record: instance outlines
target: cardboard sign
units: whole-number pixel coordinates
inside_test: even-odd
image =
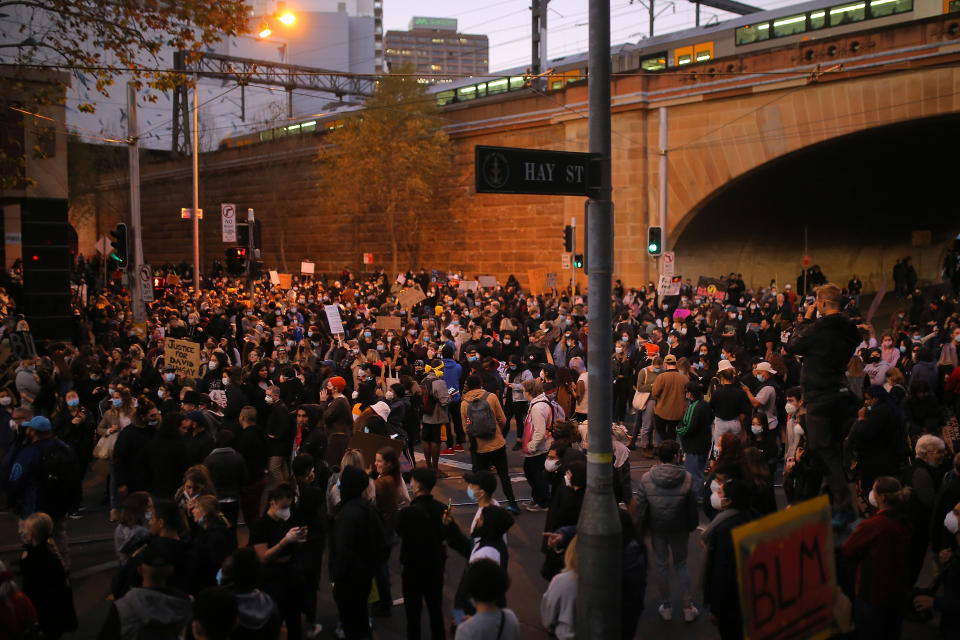
[[[683,282],[673,280],[673,278],[669,276],[661,275],[658,282],[658,293],[661,297],[678,295]]]
[[[282,273],[283,274],[278,274],[279,282],[278,281],[279,286],[283,289],[290,289],[292,286],[292,274]]]
[[[495,276],[479,276],[478,280],[480,288],[495,288],[497,285],[497,281]]]
[[[789,510],[781,511],[731,530],[736,561],[745,640],[806,640],[826,638],[834,632],[833,602],[836,580],[833,533],[829,500],[825,495],[794,505]]]
[[[34,358],[37,354],[35,344],[30,331],[17,331],[9,334],[9,340],[11,349],[18,359],[23,359]]]
[[[274,270],[269,270],[269,276],[271,285],[276,286],[280,284],[280,280],[278,272]]]
[[[222,232],[222,243],[237,243],[236,208],[235,204],[221,203],[221,210]]]
[[[175,286],[180,284],[180,277],[175,274],[168,274],[166,281],[167,286]]]
[[[545,293],[550,289],[546,286],[547,280],[547,273],[546,269],[529,269],[528,273],[530,292],[534,294]]]
[[[329,325],[331,333],[335,335],[341,334],[345,334],[339,308],[337,305],[324,305],[324,309]]]
[[[479,287],[479,284],[477,280],[466,280],[459,283],[459,290],[464,291],[477,291]]]
[[[375,321],[375,328],[379,330],[400,330],[402,326],[401,318],[394,316],[387,316],[377,315]]]
[[[201,344],[167,337],[164,343],[164,360],[165,364],[173,366],[176,372],[182,376],[194,379],[200,375],[201,359]]]
[[[414,306],[426,298],[425,295],[418,285],[410,288],[405,289],[397,296],[397,300],[400,305],[404,307],[409,308]]]
[[[303,274],[314,274],[315,264],[312,262],[301,262],[301,267],[300,272]]]
[[[557,288],[557,275],[554,271],[546,274],[546,284],[547,288],[552,289]]]
[[[348,448],[360,450],[366,465],[373,465],[377,452],[382,448],[386,446],[391,446],[395,448],[398,455],[402,455],[403,442],[400,440],[374,434],[359,432],[352,435],[348,444]]]
[[[718,279],[700,276],[697,285],[696,295],[704,298],[722,303],[726,297],[727,288],[727,284]]]

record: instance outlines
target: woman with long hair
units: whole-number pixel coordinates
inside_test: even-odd
[[[6,635],[0,637],[17,638],[24,638],[39,636],[39,629],[36,609],[29,598],[24,594],[15,581],[13,575],[2,561],[0,561],[0,627]]]
[[[75,631],[78,625],[71,586],[68,576],[66,564],[53,539],[53,521],[46,513],[36,512],[28,517],[22,524],[22,534],[25,546],[20,563],[23,580],[23,590],[36,609],[38,620],[45,639],[56,640],[65,632]]]
[[[383,520],[387,542],[391,551],[397,540],[395,529],[396,516],[400,508],[410,503],[410,496],[401,476],[398,454],[392,446],[386,446],[377,451],[371,476],[375,476],[376,506]],[[372,607],[374,615],[388,615],[392,606],[392,598],[389,577],[389,555],[378,568],[375,577],[381,600]]]

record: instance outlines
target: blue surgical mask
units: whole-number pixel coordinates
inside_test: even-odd
[[[468,361],[473,362],[478,360],[478,356],[474,355],[468,357]]]
[[[763,375],[761,374],[756,374],[756,377],[758,381],[763,382],[764,380]]]
[[[122,406],[123,402],[124,401],[120,398],[113,398],[112,400],[112,404],[113,406],[118,408]]]
[[[467,494],[469,499],[475,501],[476,497],[474,492],[471,486],[467,486]]]
[[[372,333],[369,331],[364,331],[363,333],[364,337],[366,337],[368,338],[372,336]]]
[[[79,398],[71,398],[67,400],[67,405],[70,407],[77,407],[79,404]]]
[[[727,358],[726,354],[722,353],[721,354],[721,360],[727,360]]]

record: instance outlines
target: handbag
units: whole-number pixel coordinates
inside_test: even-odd
[[[98,459],[106,460],[110,460],[113,455],[114,449],[119,432],[118,431],[103,436],[99,439],[93,451],[93,456]]]
[[[636,391],[633,396],[632,403],[633,408],[637,411],[640,412],[644,411],[651,394],[650,392],[646,392]]]

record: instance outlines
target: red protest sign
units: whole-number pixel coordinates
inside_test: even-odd
[[[807,640],[825,638],[832,634],[834,629],[833,604],[836,576],[834,562],[834,544],[829,501],[826,495],[813,499],[734,529],[732,534],[737,564],[740,601],[745,640]]]

